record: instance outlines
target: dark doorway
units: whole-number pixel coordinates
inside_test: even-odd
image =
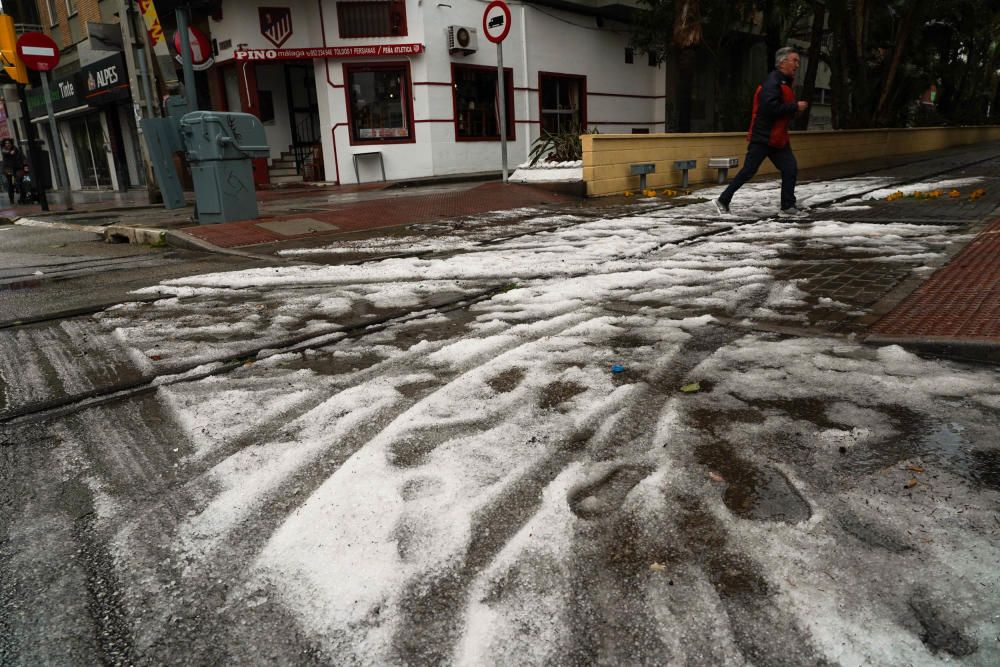
[[[314,68],[312,62],[306,63],[291,63],[285,65],[285,77],[291,127],[292,148],[297,172],[302,175],[304,166],[313,161],[315,150],[320,144],[319,116]]]

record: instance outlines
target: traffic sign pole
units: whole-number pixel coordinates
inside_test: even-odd
[[[55,119],[47,70],[39,70],[48,117],[52,143],[51,150],[55,155],[63,193],[64,203],[67,210],[73,210],[73,203],[68,175],[62,149],[62,143],[58,133],[57,124]],[[31,177],[38,178],[38,176]]]
[[[72,210],[73,206],[68,176],[62,150],[62,143],[57,130],[49,85],[48,72],[58,65],[60,58],[59,48],[51,38],[43,33],[35,32],[27,32],[18,37],[16,47],[18,56],[26,67],[40,73],[45,104],[50,126],[52,139],[51,152],[55,154],[58,168],[58,176],[64,192],[64,200],[67,210]],[[43,210],[48,210],[44,189],[44,185],[47,175],[43,176],[41,172],[37,149],[34,139],[34,127],[28,114],[24,114],[28,128],[29,162],[31,169],[35,172],[32,176]],[[23,85],[20,90],[23,94]]]
[[[509,8],[502,0],[493,0],[487,6],[483,15],[482,25],[484,34],[488,40],[494,42],[497,46],[497,79],[499,107],[498,116],[501,151],[503,182],[508,183],[507,127],[506,90],[503,62],[502,43],[510,31],[511,15]]]
[[[49,177],[49,173],[43,173],[43,166],[40,157],[39,141],[36,135],[37,129],[34,123],[30,122],[30,113],[27,101],[26,85],[18,82],[17,87],[20,100],[22,118],[26,120],[25,125],[27,144],[27,157],[32,180],[42,211],[49,211],[46,189],[45,185]]]
[[[505,184],[508,182],[508,166],[507,143],[507,115],[505,95],[505,81],[503,63],[502,42],[498,41],[497,46],[498,74],[499,102],[499,128],[501,143],[502,177]]]
[[[181,43],[181,53],[185,95],[189,112],[198,110],[198,102],[190,40],[188,14],[186,9],[178,7],[175,12],[176,20]]]

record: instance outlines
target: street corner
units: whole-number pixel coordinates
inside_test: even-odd
[[[158,247],[168,246],[168,231],[162,229],[137,227],[122,225],[111,225],[103,229],[102,236],[105,241],[111,243],[128,243]]]

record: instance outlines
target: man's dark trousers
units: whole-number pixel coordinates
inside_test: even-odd
[[[781,208],[786,209],[795,206],[796,200],[794,193],[797,179],[797,162],[789,144],[782,148],[775,148],[763,143],[749,143],[743,167],[725,190],[719,197],[719,201],[728,206],[735,192],[754,176],[765,158],[769,158],[781,174],[782,181],[781,190]]]

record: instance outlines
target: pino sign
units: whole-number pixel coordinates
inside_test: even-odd
[[[17,42],[17,53],[26,67],[34,71],[47,72],[52,70],[58,65],[60,58],[59,50],[55,42],[49,37],[43,33],[33,32],[22,33]]]

